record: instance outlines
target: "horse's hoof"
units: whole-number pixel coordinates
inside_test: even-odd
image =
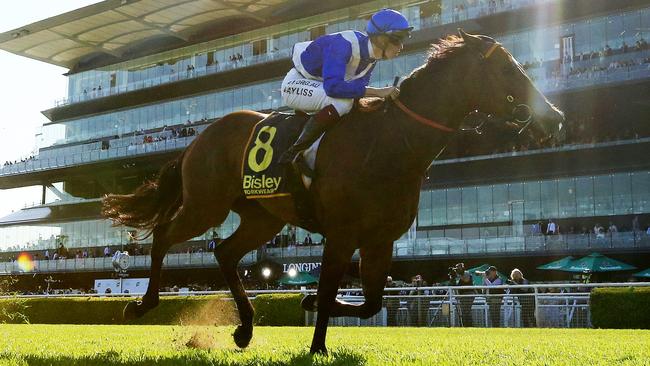
[[[141,301],[131,301],[124,307],[124,311],[122,313],[122,318],[127,322],[131,320],[139,318],[143,316],[147,311]]]
[[[301,302],[301,307],[306,311],[312,312],[316,312],[317,310],[317,295],[315,294],[310,294],[305,296]]]
[[[239,324],[233,334],[233,338],[236,344],[240,348],[246,348],[249,344],[252,337],[253,329],[252,327],[245,327]]]
[[[317,345],[312,345],[310,349],[310,353],[313,355],[314,354],[327,355],[328,353],[326,346],[323,344],[324,345],[320,345],[316,346]]]

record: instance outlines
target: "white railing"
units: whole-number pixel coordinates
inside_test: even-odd
[[[602,283],[586,284],[564,283],[505,286],[467,286],[386,288],[381,311],[369,319],[361,319],[353,317],[330,318],[330,325],[347,326],[382,326],[459,327],[465,326],[482,327],[540,327],[585,328],[591,327],[590,301],[590,292],[593,288],[606,287],[650,287],[650,281],[636,283]],[[361,294],[361,289],[341,289],[338,297],[347,302],[361,304],[365,299],[361,296],[351,296],[347,294],[356,293]],[[305,323],[312,326],[315,322],[315,313],[305,313]]]

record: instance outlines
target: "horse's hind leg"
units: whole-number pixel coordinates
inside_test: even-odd
[[[214,253],[222,273],[230,289],[237,306],[241,323],[233,333],[234,340],[238,347],[243,348],[248,345],[252,336],[254,310],[246,294],[237,270],[238,263],[245,254],[257,248],[270,239],[281,230],[285,223],[271,214],[260,206],[256,201],[242,199],[235,203],[234,209],[240,216],[240,224],[235,232],[216,247]]]
[[[151,263],[150,278],[146,294],[143,297],[141,303],[131,302],[125,307],[123,316],[125,320],[141,317],[149,310],[157,306],[159,301],[159,292],[162,262],[169,248],[174,244],[186,241],[207,231],[210,227],[215,226],[222,222],[230,211],[225,207],[220,210],[210,207],[210,210],[185,204],[171,222],[157,226],[154,230],[153,235],[153,242],[151,252]],[[210,212],[210,215],[204,215],[200,213]]]

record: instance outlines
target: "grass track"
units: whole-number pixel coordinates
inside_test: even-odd
[[[341,328],[331,327],[328,331],[329,356],[310,356],[308,350],[313,328],[279,327],[256,327],[252,344],[244,351],[237,350],[230,336],[234,327],[166,326],[97,326],[63,325],[0,325],[0,365],[249,365],[454,365],[644,365],[650,366],[650,330],[541,329],[377,328]]]

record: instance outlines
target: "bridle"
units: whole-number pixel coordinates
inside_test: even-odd
[[[507,95],[506,100],[508,103],[513,104],[512,110],[510,116],[500,117],[496,117],[490,114],[484,113],[477,110],[473,110],[466,114],[458,130],[464,132],[474,132],[479,135],[483,133],[486,123],[491,122],[502,122],[507,121],[515,124],[519,129],[517,134],[521,134],[530,126],[533,121],[533,110],[528,104],[515,102],[515,98],[511,95]],[[435,128],[444,132],[454,132],[455,130],[438,122],[432,120],[421,115],[407,107],[403,102],[397,98],[392,101],[399,109],[412,119],[422,124]],[[479,51],[480,56],[482,60],[488,59],[496,49],[502,47],[499,42],[494,42],[484,53]],[[468,128],[467,122],[472,118],[478,121]],[[485,94],[483,91],[481,100]]]
[[[509,115],[499,117],[489,114],[481,112],[477,109],[469,112],[464,118],[459,130],[466,132],[469,131],[474,132],[479,135],[483,133],[486,123],[503,122],[510,122],[518,127],[518,135],[522,134],[531,124],[534,120],[533,118],[534,114],[533,110],[527,103],[517,103],[514,97],[510,94],[506,96],[506,102],[513,106]],[[497,49],[503,46],[494,40],[492,44],[485,53],[479,52],[479,56],[483,62],[488,59],[493,53]],[[472,119],[476,119],[476,123],[468,128],[467,122]],[[480,99],[483,100],[486,93],[482,91]],[[484,105],[482,102],[478,105]]]

